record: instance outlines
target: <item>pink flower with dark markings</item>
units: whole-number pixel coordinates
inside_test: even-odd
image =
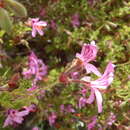
[[[41,59],[38,59],[34,52],[31,52],[30,56],[29,57],[29,62],[28,60],[29,64],[29,69],[28,70],[23,72],[23,74],[25,77],[26,78],[32,78],[30,77],[35,76],[35,82],[39,81],[37,80],[42,80],[42,77],[46,75],[47,73],[47,67],[43,62]]]
[[[94,101],[94,100],[96,96],[96,99],[98,107],[98,112],[101,113],[102,111],[102,103],[103,101],[102,96],[100,90],[101,89],[105,89],[112,83],[114,75],[114,69],[115,65],[110,62],[108,63],[110,64],[108,64],[104,73],[100,78],[94,81],[90,81],[90,86],[91,92],[90,96],[87,100],[86,102],[90,104]],[[88,82],[88,78],[87,80],[85,76],[83,79],[82,77],[82,81],[86,81],[87,84]]]
[[[91,73],[92,72],[98,76],[101,76],[101,74],[95,66],[89,63],[90,61],[94,61],[97,55],[98,48],[97,47],[95,44],[95,41],[93,41],[89,44],[84,44],[82,48],[81,53],[77,53],[76,55],[76,59],[77,57],[81,62],[82,64],[85,68],[87,73]]]
[[[75,13],[71,18],[71,23],[73,27],[78,27],[80,25],[79,14]]]
[[[57,118],[57,116],[55,112],[53,112],[49,115],[48,119],[50,126],[53,126],[54,125]]]
[[[81,53],[77,53],[76,56],[78,58],[83,62],[85,63],[83,64],[85,64],[91,61],[95,60],[95,57],[96,59],[98,49],[96,45],[95,46],[95,41],[93,41],[89,44],[84,44],[82,48]]]
[[[8,115],[4,123],[3,127],[6,127],[10,125],[14,126],[18,124],[22,124],[23,121],[25,116],[29,114],[29,111],[27,110],[20,111],[12,109],[11,109],[8,111]]]
[[[29,19],[26,24],[31,27],[32,27],[32,37],[35,37],[38,32],[41,36],[44,35],[43,29],[47,26],[47,22],[43,21],[40,21],[39,18],[31,18],[33,19]]]
[[[25,116],[26,116],[31,112],[36,112],[36,105],[33,104],[27,107],[23,107],[23,110],[20,111],[13,109],[8,110],[7,115],[7,117],[4,123],[3,127],[6,127],[10,125],[15,126],[19,125],[17,124],[22,124],[23,121]]]
[[[29,62],[28,60],[29,64],[28,66],[29,66],[27,71],[24,71],[23,74],[25,78],[29,79],[33,77],[34,77],[34,79],[32,83],[32,87],[31,90],[38,88],[37,87],[37,85],[36,85],[39,80],[43,80],[42,79],[47,73],[47,67],[43,62],[41,59],[38,59],[34,52],[31,52],[30,56],[29,57]]]

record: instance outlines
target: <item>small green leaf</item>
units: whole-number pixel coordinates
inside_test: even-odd
[[[4,31],[9,32],[10,31],[12,27],[12,23],[9,16],[7,11],[5,9],[1,8],[0,9],[0,25],[1,29],[6,30]]]
[[[26,17],[27,15],[27,11],[25,7],[20,3],[14,0],[5,0],[5,7],[10,8],[14,14],[15,16],[22,17]]]

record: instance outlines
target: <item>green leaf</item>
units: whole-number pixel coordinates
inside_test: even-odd
[[[11,9],[15,16],[22,17],[26,17],[27,15],[27,11],[25,7],[20,3],[14,0],[5,0],[5,7],[9,8],[10,9]]]
[[[12,23],[9,16],[7,11],[5,9],[1,8],[0,9],[0,25],[1,29],[6,30],[4,31],[9,32],[10,31],[12,27]]]

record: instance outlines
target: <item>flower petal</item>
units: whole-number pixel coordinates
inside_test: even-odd
[[[102,88],[100,89],[105,89],[110,85],[113,80],[114,74],[114,66],[110,61],[109,64],[108,64],[104,73],[100,78],[94,81],[91,81],[91,86],[95,88],[100,88],[98,89]]]
[[[78,58],[82,61],[84,65],[91,61],[95,60],[97,53],[98,49],[97,46],[96,46],[94,41],[92,41],[91,44],[84,44],[82,48],[81,53],[77,53],[76,56]]]
[[[34,27],[32,30],[32,37],[35,37],[36,35],[36,29]]]
[[[87,72],[87,73],[91,73],[92,72],[96,75],[100,77],[101,77],[101,74],[95,66],[89,63],[87,63],[86,65],[85,63],[85,68]]]
[[[11,119],[10,116],[8,116],[5,121],[3,127],[3,128],[8,126],[9,125],[13,125],[12,117]]]
[[[21,117],[15,116],[13,119],[13,121],[19,124],[21,124],[23,121],[24,120],[23,117]]]
[[[17,116],[21,116],[21,117],[25,116],[29,114],[29,111],[26,110],[16,113]]]
[[[98,112],[101,113],[102,111],[102,100],[103,102],[102,96],[99,90],[94,88],[96,99],[98,107]]]

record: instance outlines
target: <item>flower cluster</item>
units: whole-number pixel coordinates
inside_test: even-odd
[[[86,106],[86,104],[92,104],[96,98],[96,100],[98,108],[98,113],[101,113],[103,109],[102,106],[103,99],[102,98],[101,89],[107,89],[108,86],[112,83],[114,75],[114,69],[115,65],[110,61],[107,66],[104,73],[102,75],[100,72],[94,65],[89,62],[95,61],[97,55],[98,49],[98,48],[95,43],[95,41],[93,41],[89,44],[84,44],[82,48],[81,53],[76,53],[76,58],[73,60],[71,65],[64,71],[60,77],[60,82],[67,83],[65,84],[72,83],[77,83],[81,85],[79,89],[80,98],[78,100],[78,105],[79,109],[80,109]],[[38,81],[42,80],[43,78],[47,73],[47,67],[40,58],[39,60],[33,51],[31,53],[28,59],[28,69],[23,71],[23,73],[22,73],[26,79],[33,79],[32,83],[32,87],[28,89],[30,90],[34,90],[38,87],[37,85]],[[24,110],[20,111],[12,109],[9,110],[8,113],[7,119],[5,120],[4,127],[11,125],[15,126],[22,123],[24,119],[24,117],[30,113],[30,112],[34,112],[35,110],[33,106],[28,106],[30,107],[24,107]],[[60,111],[62,114],[75,113],[76,111],[72,106],[71,104],[67,105],[61,104],[60,107]],[[54,125],[58,117],[58,116],[55,112],[51,112],[48,116],[47,118],[50,125],[50,127]],[[93,129],[96,124],[97,118],[95,115],[92,119],[92,122],[87,125],[88,129]],[[91,79],[91,77],[87,75],[89,74],[91,73],[95,74],[98,78],[95,80]],[[31,25],[38,21],[40,19],[33,19]],[[113,120],[108,122],[109,125],[113,123],[114,122]],[[87,93],[89,93],[90,91],[90,95],[91,96],[87,97]],[[36,27],[33,33],[36,34]],[[43,95],[45,96],[44,92],[45,92],[43,89]]]
[[[43,62],[41,59],[38,59],[34,52],[31,52],[30,56],[29,57],[29,61],[28,59],[29,65],[28,70],[24,71],[23,74],[25,78],[29,79],[33,77],[34,75],[34,78],[32,84],[32,88],[28,89],[30,90],[34,90],[33,89],[37,88],[37,83],[40,79],[41,81],[44,75],[45,76],[47,73],[47,67]]]
[[[81,88],[81,92],[80,92],[82,96],[81,97],[79,100],[79,108],[81,108],[85,106],[87,104],[91,104],[95,101],[94,100],[96,96],[96,99],[98,107],[98,112],[101,113],[102,111],[102,101],[103,103],[102,95],[100,90],[103,89],[105,89],[112,83],[114,75],[114,69],[115,65],[110,61],[107,66],[104,73],[102,75],[99,71],[95,66],[90,63],[90,62],[95,60],[96,56],[97,56],[98,48],[95,43],[93,40],[90,44],[84,44],[82,48],[81,53],[77,53],[75,62],[76,61],[73,66],[61,75],[60,80],[62,82],[74,82],[79,83],[83,85]],[[73,78],[73,76],[70,77],[69,75],[71,74],[72,75],[73,70],[77,75],[79,71],[85,69],[86,71],[86,72],[85,76],[84,76],[80,78]],[[98,76],[99,78],[96,80],[92,80],[90,76],[86,76],[86,74],[90,74],[88,73],[92,73]],[[90,94],[89,98],[85,97],[89,89],[91,94]]]

